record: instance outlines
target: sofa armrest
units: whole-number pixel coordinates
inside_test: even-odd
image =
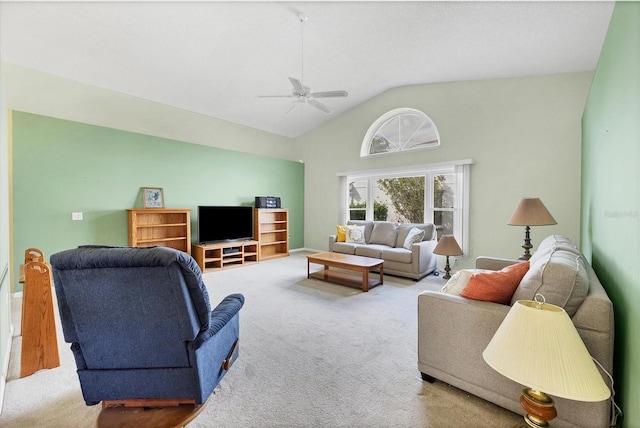
[[[413,273],[420,273],[434,270],[436,266],[436,256],[432,253],[438,241],[433,240],[423,241],[411,245],[412,257]]]
[[[483,361],[482,353],[508,313],[510,306],[490,302],[473,300],[437,291],[424,291],[418,297],[418,345],[419,365],[430,375],[437,377],[438,372],[452,373],[457,377],[470,380],[481,385],[483,376],[492,373],[492,369]],[[430,374],[428,368],[435,368]]]
[[[333,251],[333,245],[337,240],[337,235],[329,235],[328,247],[328,251]]]
[[[497,271],[502,269],[508,266],[521,262],[522,260],[503,258],[491,257],[481,256],[476,258],[476,268],[479,269],[492,270]]]

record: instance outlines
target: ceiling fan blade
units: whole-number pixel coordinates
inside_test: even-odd
[[[305,89],[301,81],[295,78],[291,77],[289,77],[289,81],[290,81],[294,89],[294,91],[300,94],[304,94],[305,93]]]
[[[256,97],[261,98],[292,98],[295,96],[291,95],[259,95]]]
[[[348,96],[348,92],[344,90],[336,90],[334,91],[328,91],[314,92],[309,96],[316,98],[321,98],[340,97],[346,97]]]
[[[321,110],[326,113],[330,113],[333,111],[330,109],[325,105],[311,98],[308,98],[307,100],[308,104],[309,104]]]

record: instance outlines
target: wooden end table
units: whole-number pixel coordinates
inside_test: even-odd
[[[307,269],[308,277],[351,287],[359,288],[365,292],[374,287],[383,284],[383,264],[384,260],[380,259],[332,252],[324,252],[307,256],[308,264]],[[316,272],[310,273],[310,263],[324,265],[323,269]],[[373,270],[379,270],[379,279],[369,279],[369,273]],[[331,267],[352,271],[359,272],[360,275],[351,274],[347,272],[328,269]]]

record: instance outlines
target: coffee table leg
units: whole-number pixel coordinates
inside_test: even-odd
[[[307,262],[307,277],[309,280],[310,276],[310,262],[311,261],[307,260],[308,264]]]
[[[383,265],[380,265],[379,273],[380,281],[381,286],[383,283]]]
[[[369,290],[369,268],[364,268],[363,270],[363,274],[362,291],[364,292],[368,292]]]

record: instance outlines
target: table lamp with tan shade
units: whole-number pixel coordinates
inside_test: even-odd
[[[548,421],[558,416],[553,401],[547,394],[572,400],[591,402],[606,400],[611,394],[568,314],[560,307],[545,303],[542,295],[536,295],[536,301],[520,300],[513,305],[482,355],[487,364],[501,374],[525,387],[520,398],[520,403],[526,413],[524,419],[528,427],[548,427]]]
[[[539,198],[522,198],[518,205],[515,209],[508,221],[508,225],[525,226],[525,236],[523,245],[524,253],[518,258],[521,260],[527,260],[531,257],[530,250],[533,246],[530,237],[530,226],[538,226],[553,225],[557,224],[556,220],[552,216]]]
[[[433,251],[434,254],[442,255],[446,255],[446,264],[444,269],[446,273],[442,278],[446,280],[451,278],[450,272],[451,270],[449,263],[449,256],[463,255],[463,251],[459,246],[454,236],[449,234],[446,234],[441,237]]]

